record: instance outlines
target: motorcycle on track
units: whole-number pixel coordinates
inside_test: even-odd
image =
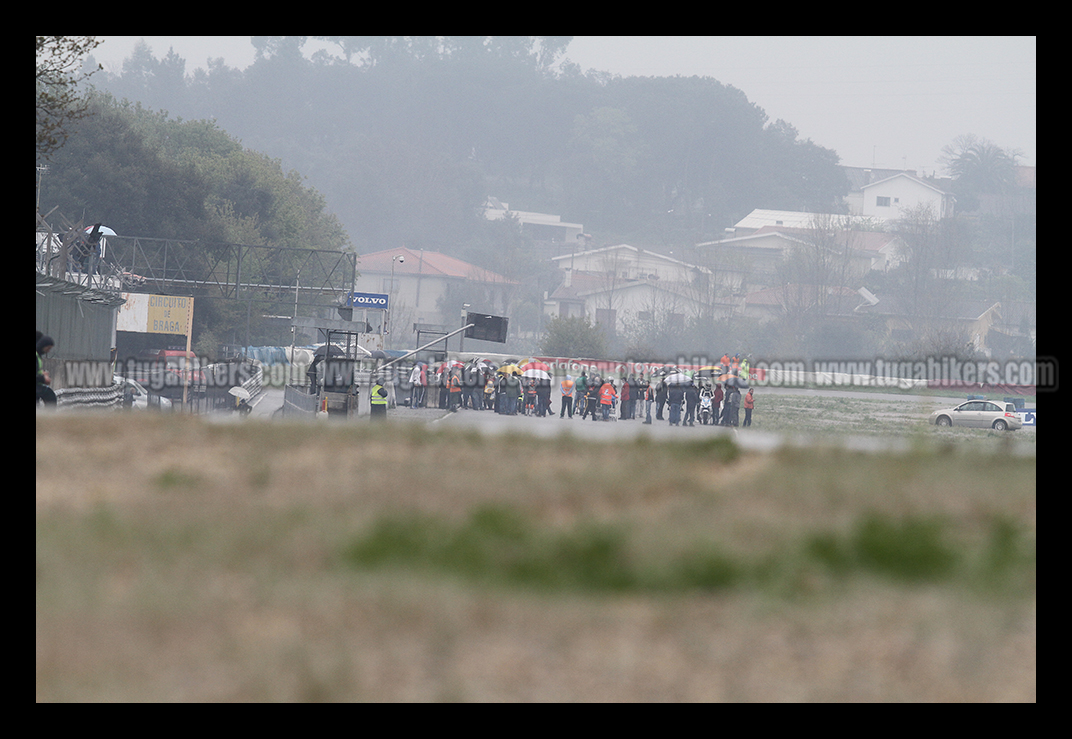
[[[700,395],[700,402],[698,416],[702,425],[710,425],[713,419],[712,396],[705,393]]]

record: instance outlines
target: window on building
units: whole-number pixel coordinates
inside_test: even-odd
[[[877,196],[876,201],[876,205],[880,207],[889,207],[891,203],[890,201],[890,197]]]

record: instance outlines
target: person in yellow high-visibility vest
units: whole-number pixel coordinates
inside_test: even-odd
[[[382,379],[377,378],[370,391],[371,418],[375,419],[387,418],[388,393],[382,382]]]
[[[566,378],[560,383],[561,397],[562,395],[561,404],[560,418],[563,418],[568,411],[569,416],[572,420],[573,414],[573,396],[575,384],[572,376],[566,374]]]

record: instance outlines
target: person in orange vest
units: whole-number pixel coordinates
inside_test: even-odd
[[[461,385],[460,372],[456,369],[451,371],[448,382],[449,398],[449,410],[456,411],[459,407],[461,395]]]
[[[739,375],[740,367],[740,353],[734,355],[733,359],[731,361],[731,366],[730,375]]]
[[[730,359],[728,354],[724,354],[720,361],[720,364],[724,370],[728,371],[730,364]]]
[[[573,396],[575,384],[572,376],[566,375],[565,379],[560,383],[561,399],[561,404],[560,419],[563,418],[568,411],[569,416],[572,420],[573,414]]]
[[[600,404],[604,421],[608,421],[610,417],[610,412],[614,401],[617,397],[617,393],[612,379],[608,379],[601,387],[599,391]]]
[[[754,404],[753,389],[750,388],[745,397],[743,403],[743,407],[745,411],[745,418],[742,426],[746,427],[751,425],[752,411],[754,408]]]

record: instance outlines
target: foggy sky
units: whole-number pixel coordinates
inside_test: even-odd
[[[709,76],[742,90],[749,100],[764,109],[771,121],[782,118],[794,126],[801,137],[838,152],[844,165],[936,170],[941,149],[962,134],[972,134],[1021,153],[1020,164],[1036,165],[1036,38],[1026,37],[574,37],[565,56],[586,71],[592,69],[625,76]],[[93,56],[108,70],[116,73],[139,39],[144,39],[158,59],[172,48],[187,61],[187,73],[206,65],[206,59],[222,57],[229,66],[243,69],[253,62],[254,50],[248,36],[182,37],[146,36],[106,37]],[[321,47],[309,41],[304,50],[310,55]]]

